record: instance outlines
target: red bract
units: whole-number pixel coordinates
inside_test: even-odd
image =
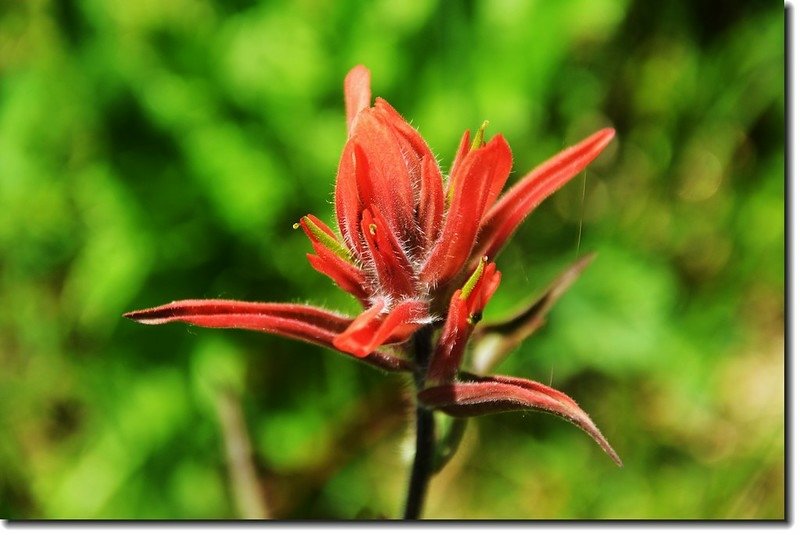
[[[336,232],[312,214],[302,217],[297,226],[309,237],[314,253],[307,255],[311,266],[361,302],[365,310],[354,319],[311,306],[214,300],[187,300],[124,315],[147,325],[178,321],[206,327],[250,329],[277,334],[329,347],[388,371],[413,372],[418,386],[418,401],[423,405],[458,417],[517,409],[545,410],[570,420],[590,434],[617,463],[619,459],[586,414],[566,395],[533,381],[511,378],[466,376],[460,371],[471,334],[487,303],[501,281],[494,259],[525,217],[546,198],[585,168],[613,140],[614,129],[602,129],[533,170],[501,196],[513,164],[509,145],[500,134],[484,142],[485,123],[472,139],[469,130],[463,135],[448,177],[443,175],[431,150],[417,131],[380,97],[371,107],[370,72],[358,65],[346,76],[344,85],[348,138],[341,157],[335,187]],[[423,333],[429,337],[430,356],[411,357],[414,344],[409,341]],[[520,327],[507,329],[513,343],[534,330],[519,319]]]

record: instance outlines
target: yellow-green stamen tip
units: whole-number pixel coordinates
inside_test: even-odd
[[[377,229],[377,225],[373,223],[369,225],[369,231],[372,236],[376,235]]]
[[[484,146],[485,144],[484,138],[486,129],[490,121],[484,120],[474,137],[471,146],[471,150],[475,150]]]
[[[335,238],[318,226],[312,219],[305,215],[301,220],[307,227],[313,236],[323,245],[332,252],[344,260],[352,263],[352,259],[349,252],[345,246]],[[297,228],[300,224],[295,224],[293,228]]]
[[[294,223],[292,226],[293,229],[296,230],[301,227],[299,223]]]
[[[473,273],[466,282],[462,288],[460,297],[462,300],[466,300],[474,289],[481,277],[483,273],[488,257],[484,255],[481,259],[478,265]]]

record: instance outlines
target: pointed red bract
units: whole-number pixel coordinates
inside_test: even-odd
[[[270,330],[278,321],[295,322],[298,327],[304,326],[308,328],[310,338],[320,332],[319,341],[324,342],[326,337],[324,333],[336,332],[347,326],[352,319],[317,307],[295,304],[247,302],[217,299],[207,300],[186,300],[176,301],[162,306],[127,313],[123,316],[141,323],[153,325],[179,321],[205,327],[239,328],[253,330]]]
[[[386,221],[376,207],[364,211],[362,218],[362,234],[369,250],[371,260],[370,265],[373,267],[378,284],[382,293],[395,297],[409,297],[416,293],[413,268],[394,234],[389,229]]]
[[[386,217],[393,232],[399,236],[404,236],[414,229],[414,195],[409,169],[395,134],[382,118],[372,108],[362,112],[353,134],[353,138],[356,142],[355,152],[356,178],[359,197],[364,205],[376,205]]]
[[[327,249],[316,243],[312,244],[317,255],[307,254],[307,259],[314,269],[332,279],[340,288],[354,296],[363,303],[369,298],[370,294],[366,279],[362,271],[351,264],[347,263]]]
[[[440,239],[433,248],[421,272],[421,279],[435,286],[461,272],[473,248],[481,220],[487,208],[494,200],[490,195],[496,196],[509,174],[511,167],[511,153],[507,143],[502,136],[497,135],[484,146],[470,151],[458,167],[455,175],[449,179],[454,182],[453,198],[446,215]]]
[[[355,142],[351,139],[345,145],[337,173],[335,185],[335,209],[339,230],[346,244],[355,257],[363,260],[366,249],[360,237],[360,217],[364,206],[359,197],[356,176],[355,151]]]
[[[470,149],[471,139],[470,141],[471,135],[470,130],[466,130],[461,139],[452,163],[449,175],[449,180],[452,181],[452,177],[456,175],[459,167],[465,157],[468,153]]]
[[[481,319],[483,310],[500,283],[500,273],[496,271],[496,265],[492,263],[485,266],[481,265],[473,276],[478,276],[477,281],[467,283],[464,288],[456,291],[451,300],[446,320],[429,365],[427,379],[431,383],[451,382],[455,379],[462,362],[467,343],[475,325]]]
[[[328,276],[343,289],[365,303],[371,292],[364,273],[352,261],[351,253],[328,226],[313,215],[309,214],[301,219],[297,226],[301,227],[311,242],[316,255],[308,254],[307,258],[314,269]]]
[[[384,119],[386,125],[390,127],[398,137],[398,142],[403,153],[409,156],[413,156],[413,160],[408,164],[412,167],[425,158],[433,158],[433,154],[426,142],[415,128],[410,124],[385,100],[379,97],[377,97],[375,105],[376,112]]]
[[[421,236],[421,251],[417,251],[415,256],[420,257],[439,239],[444,209],[444,196],[441,172],[433,157],[425,157],[422,162],[419,198],[419,202],[417,210]]]
[[[617,465],[622,466],[620,458],[590,418],[573,399],[561,392],[538,382],[517,378],[500,376],[478,377],[472,376],[469,382],[454,383],[427,388],[418,394],[418,399],[427,406],[455,417],[466,417],[522,410],[539,410],[557,415],[571,422],[589,434]]]
[[[436,384],[452,382],[458,371],[470,335],[469,313],[466,301],[461,298],[461,290],[458,290],[452,297],[444,326],[439,338],[428,368],[427,381]]]
[[[332,348],[334,337],[351,323],[351,318],[317,307],[296,304],[244,302],[231,300],[184,300],[173,302],[162,306],[125,313],[125,317],[144,324],[155,325],[173,322],[181,322],[203,327],[239,329],[260,331],[313,343]],[[407,362],[392,356],[383,354],[373,354],[367,359],[368,363],[389,371],[401,371],[410,369]]]
[[[371,100],[370,77],[370,71],[362,65],[358,65],[350,70],[345,79],[344,84],[345,104],[348,132],[352,132],[357,114],[362,110],[368,108]]]
[[[412,126],[392,107],[384,99],[376,98],[375,113],[392,132],[399,151],[403,156],[414,202],[415,224],[402,229],[398,235],[414,257],[422,257],[429,247],[437,237],[443,208],[442,176],[432,152],[418,131]],[[436,228],[425,226],[431,221],[435,221]]]
[[[473,253],[475,259],[485,255],[490,258],[494,258],[522,221],[546,198],[575,176],[594,160],[611,141],[615,134],[614,128],[606,128],[590,136],[579,143],[563,151],[526,175],[506,193],[487,213],[482,226],[478,243]]]
[[[363,357],[371,353],[378,347],[386,343],[397,343],[405,340],[423,325],[427,318],[427,307],[424,302],[412,300],[400,302],[386,314],[386,300],[379,298],[373,306],[365,311],[349,325],[346,330],[332,340],[337,349],[358,357]]]

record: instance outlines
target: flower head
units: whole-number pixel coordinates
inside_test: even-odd
[[[364,309],[355,319],[313,306],[216,300],[187,300],[125,314],[130,318],[148,325],[179,321],[201,326],[258,330],[326,346],[383,369],[410,372],[418,378],[418,402],[456,417],[519,409],[544,410],[566,418],[587,431],[616,462],[620,460],[586,414],[567,395],[534,381],[500,376],[477,377],[460,371],[471,334],[482,340],[494,336],[518,343],[551,305],[530,307],[509,321],[475,330],[487,303],[499,285],[501,275],[493,261],[525,217],[546,198],[586,167],[613,140],[614,129],[605,128],[567,149],[522,177],[513,187],[502,193],[513,164],[508,142],[499,134],[485,141],[486,122],[473,137],[467,130],[462,137],[449,173],[444,176],[433,153],[419,133],[381,97],[372,104],[369,70],[357,65],[345,77],[344,88],[348,138],[340,160],[335,187],[336,232],[314,215],[306,215],[295,225],[307,234],[314,252],[308,255],[309,264],[359,301]],[[436,334],[431,355],[423,359],[404,358],[410,353],[408,341],[426,326]],[[573,278],[566,277],[557,287],[560,293]],[[492,354],[493,363],[505,355]]]

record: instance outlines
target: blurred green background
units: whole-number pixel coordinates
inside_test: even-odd
[[[138,325],[120,318],[123,312],[192,296],[306,302],[356,312],[356,304],[306,264],[307,239],[291,225],[309,211],[332,222],[332,184],[345,135],[341,89],[343,76],[357,62],[373,69],[373,93],[385,97],[419,128],[447,169],[462,131],[490,120],[490,133],[504,132],[516,156],[512,181],[555,152],[603,126],[615,125],[619,137],[593,165],[531,215],[498,262],[505,279],[485,316],[498,319],[524,296],[533,296],[578,256],[595,250],[599,257],[553,311],[547,326],[519,348],[497,371],[547,382],[573,396],[592,416],[626,462],[620,470],[578,429],[552,416],[530,412],[473,419],[458,455],[433,482],[425,513],[430,518],[681,519],[784,518],[784,11],[778,2],[665,2],[603,0],[397,1],[5,0],[0,6],[0,517],[9,518],[229,518],[263,513],[279,518],[392,518],[398,514],[405,489],[409,444],[407,378],[386,375],[331,351],[256,333]],[[228,451],[249,442],[252,452],[234,460]]]

